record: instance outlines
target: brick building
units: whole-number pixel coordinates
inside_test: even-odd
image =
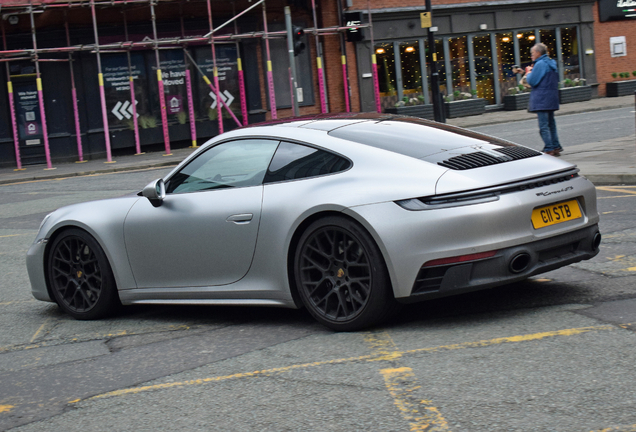
[[[484,99],[490,109],[501,108],[505,96],[513,92],[519,78],[510,72],[513,64],[529,65],[529,48],[538,41],[545,42],[558,63],[561,81],[587,84],[594,96],[605,96],[607,83],[627,79],[619,75],[636,71],[636,25],[636,0],[432,0],[432,11],[426,11],[425,0],[163,0],[152,3],[148,0],[0,0],[3,45],[0,55],[0,79],[8,83],[0,91],[0,113],[0,166],[16,166],[101,157],[110,160],[111,155],[192,145],[238,125],[293,116],[284,8],[289,5],[294,25],[307,30],[301,40],[307,47],[294,58],[298,73],[300,115],[324,112],[363,111],[388,110],[404,99],[431,106],[427,26],[422,27],[421,12],[431,12],[441,92],[449,100],[464,92]],[[358,32],[344,29],[359,22]],[[372,65],[375,56],[377,75]]]

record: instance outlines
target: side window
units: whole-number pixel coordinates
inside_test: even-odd
[[[278,145],[279,141],[260,139],[248,139],[222,143],[207,150],[192,161],[170,179],[166,186],[166,193],[184,193],[223,188],[253,186],[262,184],[267,168]]]
[[[343,171],[349,168],[351,164],[348,160],[341,157],[325,151],[302,145],[284,142],[281,142],[267,171],[264,181],[264,183],[269,183],[297,179],[319,176]]]

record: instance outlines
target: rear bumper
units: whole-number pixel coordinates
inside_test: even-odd
[[[421,268],[414,283],[410,296],[396,299],[404,303],[408,303],[484,289],[515,282],[521,281],[531,276],[547,272],[573,263],[592,258],[598,254],[599,229],[597,223],[585,228],[553,237],[500,250],[491,258],[465,263],[460,263]]]

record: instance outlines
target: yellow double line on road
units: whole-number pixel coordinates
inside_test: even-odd
[[[305,369],[328,365],[387,360],[387,354],[394,360],[409,355],[446,351],[471,348],[485,347],[507,343],[516,343],[532,341],[548,338],[577,335],[592,332],[611,331],[619,328],[611,325],[603,325],[569,329],[499,338],[432,347],[407,350],[387,350],[381,353],[375,352],[369,355],[305,363],[250,372],[245,372],[193,380],[136,387],[108,392],[85,399],[91,400],[136,394],[152,391],[173,388],[207,384],[235,379],[256,377],[289,372],[300,369]],[[83,399],[77,399],[68,402],[73,403],[79,402]]]

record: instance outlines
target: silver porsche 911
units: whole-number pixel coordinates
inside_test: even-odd
[[[94,319],[106,316],[122,304],[200,304],[305,307],[319,322],[335,330],[355,330],[378,323],[396,310],[396,305],[508,284],[597,255],[601,239],[594,186],[570,163],[497,138],[416,118],[371,114],[355,114],[307,119],[297,119],[236,130],[211,139],[165,177],[149,184],[139,194],[63,207],[46,216],[26,259],[34,297],[54,302],[76,319]]]

